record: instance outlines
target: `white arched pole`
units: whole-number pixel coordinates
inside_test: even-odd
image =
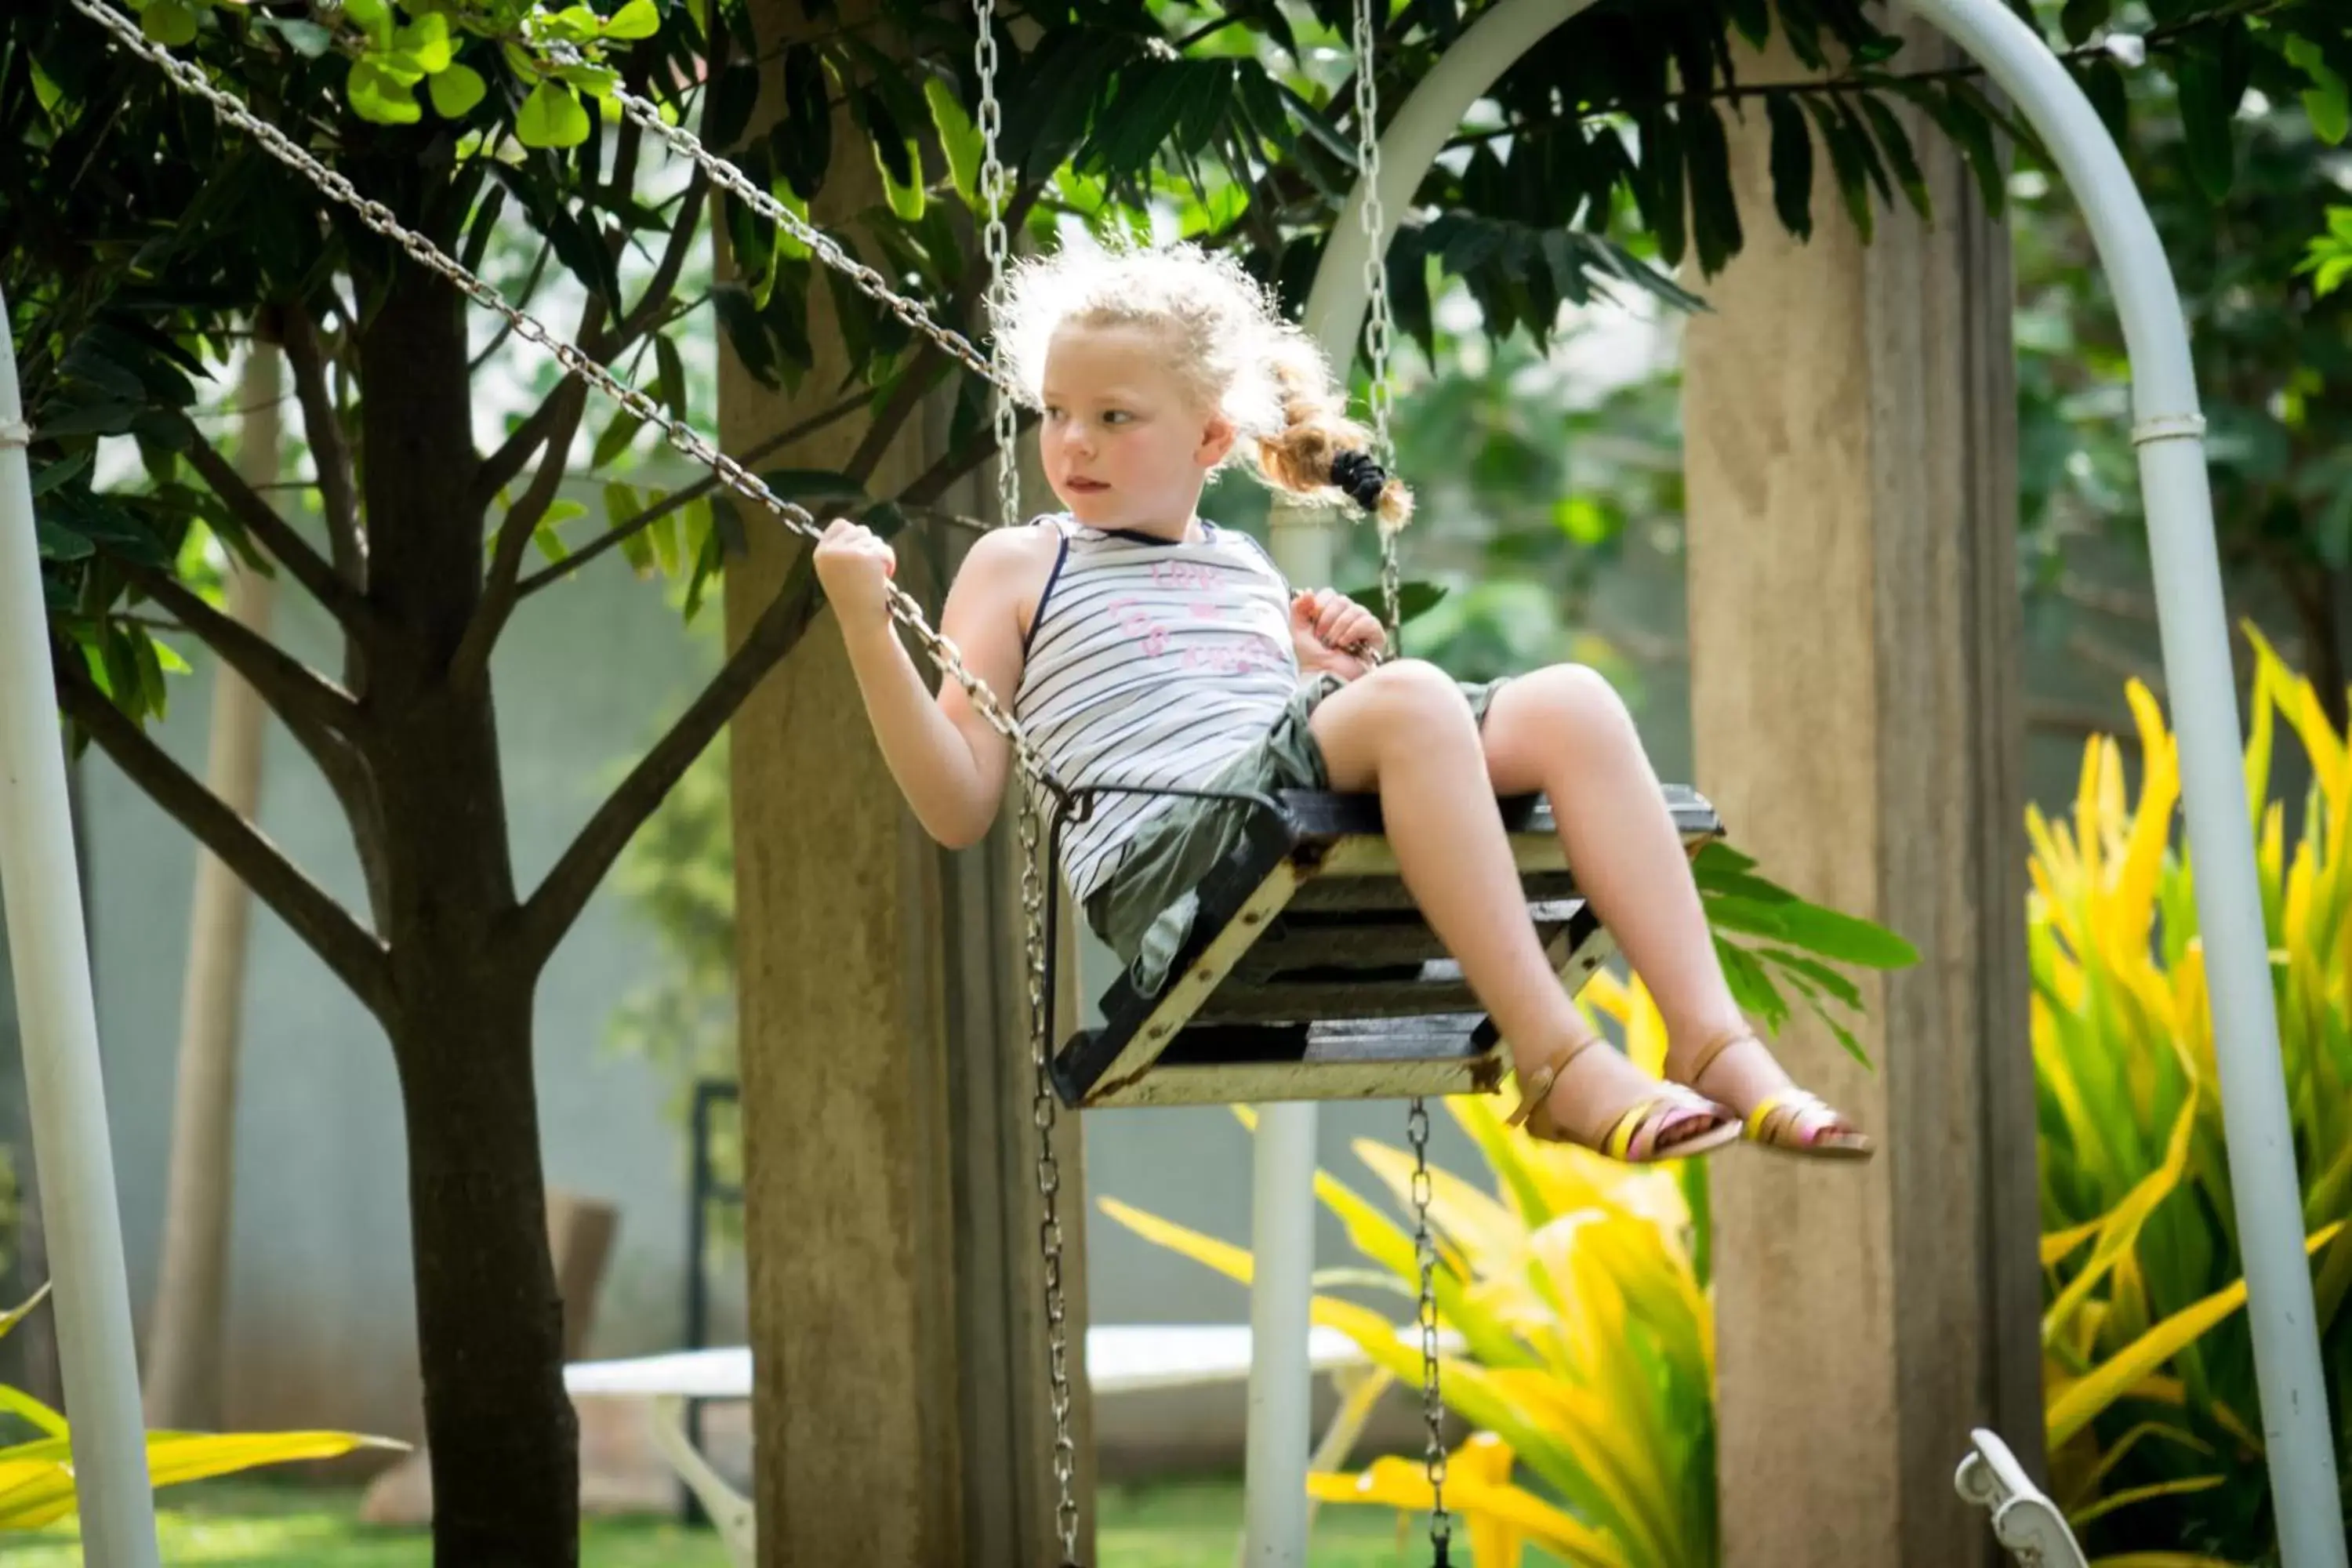
[[[2182,788],[2206,956],[2224,1118],[2283,1568],[2347,1568],[2347,1556],[2259,892],[2241,766],[2242,742],[2189,339],[2170,269],[2146,207],[2105,127],[2043,42],[1996,0],[1910,0],[1911,5],[1980,62],[2036,128],[2082,204],[2116,298],[2132,363],[2135,419],[2166,670],[2181,754]],[[1308,1319],[1316,1108],[1309,1104],[1267,1107],[1257,1139],[1246,1557],[1249,1568],[1290,1568],[1304,1562]],[[1591,0],[1503,0],[1457,41],[1417,88],[1381,139],[1382,209],[1399,215],[1469,109],[1510,63]],[[1366,303],[1360,186],[1336,219],[1306,308],[1305,324],[1335,365],[1350,364]],[[1327,582],[1332,556],[1328,514],[1278,507],[1273,522],[1276,561],[1294,582]]]
[[[1312,1101],[1262,1106],[1254,1149],[1252,1363],[1248,1396],[1244,1560],[1247,1568],[1300,1568],[1305,1563],[1308,1516],[1305,1482],[1311,1449],[1308,1340],[1316,1205],[1312,1186],[1319,1118]],[[1463,34],[1418,85],[1391,121],[1381,141],[1381,194],[1385,212],[1402,213],[1422,178],[1476,100],[1536,42],[1593,0],[1502,0]],[[1303,324],[1336,368],[1350,365],[1367,302],[1360,186],[1339,214],[1305,306]],[[1271,529],[1274,559],[1293,584],[1321,585],[1331,582],[1336,521],[1328,509],[1276,504]]]
[[[17,1000],[40,1204],[55,1293],[53,1303],[85,1554],[94,1568],[153,1568],[158,1552],[81,897],[70,821],[26,451],[28,440],[5,300],[0,301],[0,883]]]
[[[2084,95],[2039,37],[1997,0],[1910,0],[1915,9],[1982,64],[2039,132],[2082,206],[2116,300],[2131,366],[2134,417],[2166,676],[2171,698],[2224,1118],[2269,1468],[2284,1568],[2347,1568],[2347,1550],[2278,1036],[2265,931],[2242,765],[2242,741],[2192,360],[2177,287],[2151,219],[2115,143]]]

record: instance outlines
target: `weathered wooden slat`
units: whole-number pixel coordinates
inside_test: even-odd
[[[1362,1061],[1295,1061],[1195,1067],[1157,1063],[1150,1071],[1122,1079],[1106,1079],[1085,1099],[1086,1109],[1255,1104],[1296,1100],[1389,1100],[1498,1092],[1504,1064],[1499,1051],[1459,1060]]]
[[[1104,1086],[1086,1102],[1091,1107],[1248,1103],[1306,1099],[1389,1099],[1496,1091],[1505,1063],[1480,1016],[1473,1014],[1379,1020],[1341,1020],[1286,1026],[1195,1024],[1184,1030],[1148,1072]]]
[[[1273,1025],[1199,1023],[1186,1029],[1160,1058],[1162,1065],[1200,1067],[1275,1061],[1469,1060],[1486,1048],[1481,1034],[1482,1014],[1467,1013]]]
[[[1402,881],[1391,875],[1343,876],[1324,874],[1314,877],[1300,886],[1288,907],[1293,910],[1318,913],[1352,910],[1371,912],[1411,910],[1417,907]],[[1573,875],[1566,871],[1522,873],[1523,895],[1535,901],[1568,901],[1580,897]]]
[[[1381,837],[1385,831],[1378,795],[1297,791],[1280,792],[1279,800],[1302,838],[1314,839],[1357,836]],[[1720,822],[1712,805],[1689,786],[1667,784],[1662,790],[1667,808],[1686,837],[1710,837],[1720,832]],[[1548,800],[1540,795],[1505,797],[1497,802],[1507,830],[1516,835],[1557,835],[1556,823]]]
[[[1478,1005],[1456,969],[1449,979],[1435,963],[1427,967],[1437,973],[1414,980],[1381,982],[1352,979],[1297,983],[1272,982],[1253,986],[1229,983],[1202,1003],[1193,1016],[1206,1022],[1266,1022],[1354,1019],[1387,1019],[1424,1014],[1475,1011]]]
[[[1234,966],[1228,983],[1256,984],[1283,977],[1309,978],[1308,972],[1381,971],[1449,958],[1445,946],[1416,912],[1383,911],[1363,919],[1337,916],[1280,920]],[[1572,914],[1535,921],[1536,931],[1556,965],[1567,956],[1562,938]],[[1551,904],[1546,910],[1572,909],[1576,906]]]

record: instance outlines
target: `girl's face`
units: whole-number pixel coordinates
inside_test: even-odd
[[[1052,489],[1075,519],[1091,528],[1137,531],[1181,539],[1190,523],[1206,477],[1231,447],[1234,433],[1222,416],[1202,410],[1167,367],[1171,351],[1164,334],[1139,326],[1071,326],[1057,330],[1048,347],[1044,379],[1039,456]]]

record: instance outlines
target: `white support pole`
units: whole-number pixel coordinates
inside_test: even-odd
[[[1302,1568],[1307,1560],[1306,1474],[1311,1456],[1310,1415],[1312,1385],[1308,1344],[1315,1209],[1312,1187],[1318,1125],[1318,1107],[1309,1102],[1260,1107],[1254,1152],[1252,1358],[1247,1412],[1244,1568]],[[1383,210],[1398,216],[1472,105],[1507,68],[1547,34],[1593,0],[1502,0],[1457,39],[1391,119],[1380,142]],[[1358,187],[1335,222],[1304,310],[1303,325],[1336,369],[1349,366],[1368,300],[1362,274],[1368,241],[1358,216],[1365,194]],[[1271,529],[1274,561],[1293,584],[1316,587],[1330,583],[1335,522],[1329,510],[1276,501]]]
[[[2284,1568],[2347,1568],[2347,1550],[2269,966],[2265,929],[2242,767],[2242,745],[2189,343],[2174,279],[2147,207],[2103,121],[2040,37],[1996,0],[1910,0],[1916,9],[1979,61],[2038,130],[2083,208],[2118,305],[2133,379],[2133,405],[2165,668],[2177,729],[2183,797],[2205,955],[2230,1170],[2239,1226],[2266,1449]]]
[[[97,1568],[152,1568],[159,1561],[81,901],[69,816],[26,454],[28,437],[11,336],[0,331],[0,879],[21,1026],[44,1233],[53,1276],[56,1319],[86,1561]]]

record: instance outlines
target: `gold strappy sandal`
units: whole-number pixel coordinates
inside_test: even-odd
[[[1559,1075],[1580,1052],[1604,1042],[1596,1035],[1568,1047],[1527,1077],[1519,1105],[1506,1121],[1508,1127],[1525,1126],[1528,1135],[1538,1141],[1592,1148],[1610,1158],[1634,1164],[1697,1157],[1739,1140],[1742,1126],[1736,1113],[1679,1084],[1660,1084],[1660,1092],[1643,1098],[1621,1116],[1596,1147],[1555,1123],[1547,1102]],[[1714,1123],[1704,1131],[1661,1147],[1662,1137],[1696,1118]]]
[[[1815,1094],[1794,1087],[1768,1096],[1755,1105],[1743,1120],[1744,1139],[1779,1152],[1816,1159],[1852,1161],[1867,1160],[1875,1152],[1872,1140],[1852,1127],[1843,1115]],[[1752,1029],[1744,1026],[1721,1033],[1702,1047],[1686,1073],[1686,1081],[1694,1087],[1710,1064],[1730,1045],[1746,1039],[1763,1043]],[[1810,1119],[1817,1122],[1810,1137],[1801,1131]]]

